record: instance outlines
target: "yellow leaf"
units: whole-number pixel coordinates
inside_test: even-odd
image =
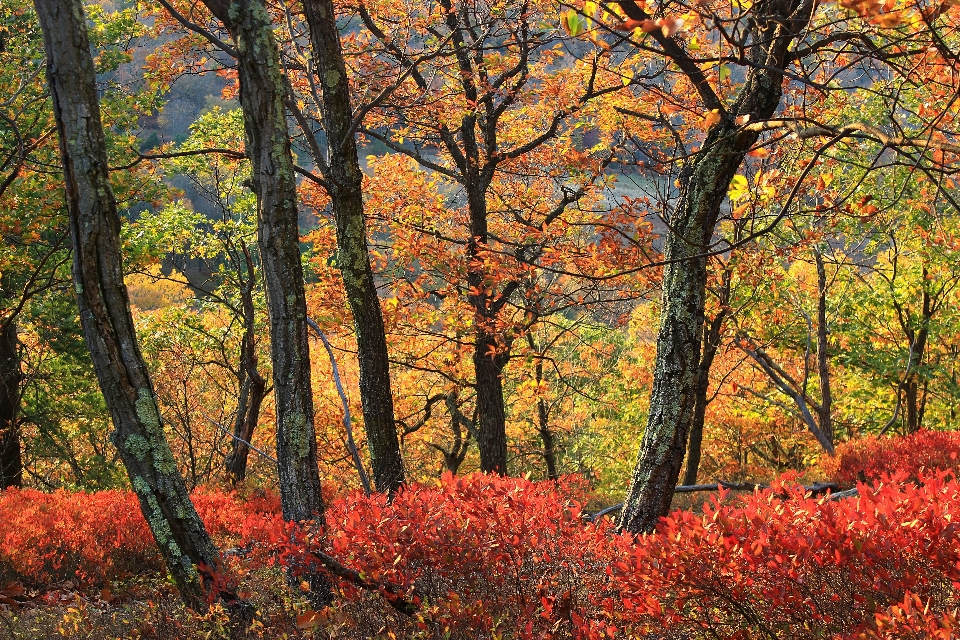
[[[703,119],[705,128],[709,129],[716,124],[720,122],[721,116],[718,109],[714,109],[704,114]]]

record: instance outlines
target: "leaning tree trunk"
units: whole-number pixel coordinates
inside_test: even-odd
[[[263,0],[203,0],[211,12],[224,23],[234,38],[238,53],[237,63],[248,153],[253,165],[253,185],[258,201],[260,255],[267,295],[277,426],[277,457],[283,517],[290,521],[322,520],[324,508],[317,459],[304,282],[300,251],[296,185],[285,110],[285,83],[280,64],[278,47],[272,33],[271,19]]]
[[[362,178],[355,138],[348,80],[332,0],[304,0],[303,5],[310,32],[317,73],[322,88],[324,125],[330,156],[326,177],[337,227],[338,257],[348,302],[352,311],[357,339],[360,395],[374,481],[378,491],[393,493],[403,484],[405,478],[394,414],[387,345],[381,308],[368,254],[363,202]]]
[[[35,0],[47,55],[47,74],[59,134],[74,255],[73,272],[82,325],[95,370],[115,427],[111,439],[118,449],[159,550],[186,603],[193,608],[205,609],[206,595],[216,583],[206,578],[222,566],[219,554],[195,510],[166,440],[149,374],[138,344],[121,268],[120,221],[110,182],[93,65],[82,0]]]
[[[20,385],[22,378],[16,326],[14,322],[9,321],[4,325],[0,325],[0,488],[22,487],[22,459],[18,420],[20,401]]]
[[[749,60],[753,65],[736,100],[722,120],[711,128],[699,151],[681,170],[679,196],[670,220],[670,231],[665,244],[662,306],[648,420],[631,483],[618,526],[633,533],[652,531],[661,517],[668,513],[681,468],[689,430],[694,416],[708,263],[703,255],[711,241],[722,204],[732,179],[759,133],[740,129],[735,122],[737,117],[749,115],[752,120],[771,118],[779,105],[789,46],[808,22],[813,4],[808,0],[773,0],[755,5],[757,13],[752,43],[748,48]]]

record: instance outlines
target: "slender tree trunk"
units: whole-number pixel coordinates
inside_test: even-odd
[[[539,397],[537,403],[538,430],[543,444],[543,451],[542,455],[547,471],[547,478],[554,481],[558,479],[554,436],[549,424],[549,408],[543,398]],[[539,356],[536,361],[534,370],[535,378],[538,388],[543,380],[543,352],[536,345],[532,333],[528,331],[527,336],[528,347]]]
[[[205,609],[205,593],[214,588],[214,582],[203,578],[221,569],[220,556],[195,510],[166,440],[149,374],[136,338],[121,266],[120,241],[120,220],[111,188],[94,72],[83,7],[81,0],[36,0],[35,4],[43,32],[47,57],[47,73],[60,140],[74,255],[73,272],[82,325],[98,379],[115,428],[112,435],[161,554],[186,603],[193,608]]]
[[[262,403],[266,395],[266,381],[259,372],[256,348],[256,317],[253,296],[255,281],[254,265],[248,251],[244,250],[248,275],[242,294],[242,312],[244,324],[244,334],[241,346],[241,363],[240,396],[233,428],[234,433],[232,453],[224,460],[225,468],[234,482],[242,482],[245,478],[250,446],[259,418]]]
[[[20,383],[22,378],[16,326],[14,322],[10,321],[0,327],[0,488],[22,487],[22,458],[18,419],[20,404]]]
[[[826,272],[822,254],[818,249],[814,249],[814,255],[818,281],[817,338],[818,373],[821,395],[821,401],[818,413],[820,430],[828,441],[833,445],[835,437],[832,416],[832,396],[830,380],[829,359],[829,328],[827,322],[827,283]]]
[[[337,227],[338,258],[349,305],[353,315],[358,347],[361,400],[375,486],[378,491],[393,493],[403,484],[405,477],[394,415],[387,346],[381,307],[368,254],[363,201],[362,178],[355,138],[348,80],[332,0],[304,0],[305,17],[309,26],[317,73],[322,88],[324,125],[330,154],[326,177]]]
[[[548,411],[546,403],[543,399],[538,399],[538,418],[539,422],[538,429],[540,435],[543,443],[543,457],[547,472],[547,479],[554,481],[558,480],[558,476],[555,446],[555,437],[549,426]]]
[[[300,249],[296,184],[285,108],[286,82],[280,66],[279,48],[273,36],[271,19],[263,0],[204,0],[207,7],[231,32],[238,52],[237,63],[248,154],[253,164],[253,185],[258,204],[258,241],[269,316],[276,416],[277,461],[283,518],[291,522],[311,521],[324,525],[324,510],[316,447],[306,304]],[[288,577],[291,582],[306,580],[310,587],[312,604],[316,607],[328,605],[332,597],[330,584],[323,573],[308,567],[306,573],[298,576],[292,570]]]
[[[664,257],[668,262],[663,273],[663,298],[648,421],[630,486],[619,523],[620,528],[636,533],[652,531],[661,517],[668,513],[683,459],[696,405],[697,371],[700,359],[706,280],[706,258],[701,256],[710,244],[718,217],[730,183],[746,153],[757,140],[758,133],[741,130],[734,122],[738,116],[749,115],[753,120],[772,117],[781,101],[783,77],[780,71],[788,63],[788,48],[809,21],[812,5],[808,0],[770,0],[759,14],[747,55],[754,66],[749,72],[736,101],[722,120],[711,128],[698,153],[684,166],[680,176],[680,193],[670,220],[670,232],[666,240]]]
[[[721,309],[706,328],[704,337],[703,352],[697,368],[695,389],[696,393],[693,419],[690,430],[686,467],[683,481],[683,485],[696,485],[700,461],[706,408],[709,402],[708,396],[710,371],[721,342],[723,327],[727,312],[721,305]],[[720,302],[723,306],[728,303],[728,298]]]
[[[211,12],[225,24],[233,36],[238,52],[237,63],[248,153],[253,165],[253,184],[258,203],[260,256],[266,289],[270,325],[277,426],[277,456],[283,517],[290,521],[322,520],[324,508],[317,460],[304,283],[300,252],[296,185],[285,110],[285,81],[280,65],[278,46],[273,36],[271,18],[262,0],[204,0]]]

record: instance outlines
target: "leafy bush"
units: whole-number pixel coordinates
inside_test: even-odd
[[[960,431],[934,431],[922,430],[914,434],[900,437],[869,436],[838,445],[836,456],[831,460],[824,460],[825,472],[839,483],[852,485],[859,480],[874,482],[884,476],[902,472],[913,478],[917,477],[923,469],[957,470],[960,466]]]
[[[143,518],[136,495],[126,491],[74,492],[59,491],[48,493],[28,489],[22,490],[10,489],[0,492],[0,579],[3,583],[16,582],[34,586],[69,580],[93,587],[103,586],[114,580],[140,573],[161,571],[163,567],[152,536]],[[261,492],[243,500],[234,493],[202,490],[193,494],[193,502],[212,536],[226,543],[238,539],[245,519],[250,515],[279,511],[279,500],[274,496]]]
[[[801,488],[780,485],[730,505],[721,505],[715,497],[701,515],[680,511],[663,520],[655,534],[632,544],[621,538],[617,546],[620,558],[613,563],[611,577],[621,594],[625,620],[646,621],[698,637],[704,635],[731,638],[792,637],[852,637],[877,631],[878,615],[888,616],[891,608],[909,596],[929,605],[928,615],[939,616],[955,607],[960,568],[957,517],[960,513],[960,483],[945,474],[921,473],[922,486],[907,482],[905,474],[885,478],[873,488],[861,485],[859,498],[832,501],[804,496]]]
[[[586,525],[579,516],[579,503],[565,498],[549,484],[491,477],[446,478],[438,488],[410,487],[389,504],[381,497],[351,496],[331,508],[326,538],[300,535],[292,545],[283,524],[275,520],[268,550],[283,548],[281,562],[298,567],[310,562],[310,551],[321,551],[358,570],[369,584],[391,585],[421,609],[407,620],[383,613],[365,616],[409,634],[432,630],[455,637],[646,637],[794,638],[918,637],[951,629],[960,577],[960,548],[956,521],[960,513],[960,484],[947,474],[921,473],[922,484],[909,483],[905,474],[885,478],[873,487],[861,485],[858,498],[833,501],[808,497],[800,487],[783,483],[727,504],[715,496],[700,515],[681,510],[662,520],[655,534],[644,536],[615,535],[609,521]],[[355,585],[345,580],[341,585],[348,600],[360,598]],[[260,520],[257,536],[269,530]]]
[[[681,510],[662,520],[655,533],[637,537],[617,534],[610,519],[588,524],[579,512],[587,490],[580,479],[566,479],[559,484],[490,476],[446,477],[435,486],[410,485],[389,502],[382,496],[347,495],[332,501],[325,532],[295,530],[281,520],[275,496],[262,495],[242,500],[236,495],[206,490],[194,495],[198,510],[217,539],[257,544],[246,568],[278,563],[298,567],[316,565],[322,552],[358,573],[337,577],[342,597],[330,612],[297,616],[298,623],[336,625],[341,637],[368,638],[390,631],[397,637],[612,638],[950,638],[957,628],[957,590],[960,585],[960,483],[948,472],[918,471],[916,484],[902,473],[859,487],[859,497],[833,501],[804,495],[802,488],[783,481],[769,490],[734,499],[715,495],[700,514]],[[4,577],[38,582],[75,577],[92,583],[146,569],[162,569],[132,493],[79,494],[9,491],[0,495],[0,566]],[[414,604],[414,615],[399,614],[382,595]]]

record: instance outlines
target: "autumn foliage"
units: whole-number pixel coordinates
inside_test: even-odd
[[[949,638],[957,624],[960,548],[956,543],[960,500],[960,483],[948,472],[918,471],[914,482],[903,472],[860,487],[859,497],[832,501],[811,497],[787,480],[747,497],[713,496],[699,513],[681,510],[662,520],[656,533],[638,538],[616,534],[609,518],[590,523],[581,509],[589,490],[581,477],[566,477],[559,484],[489,476],[445,477],[434,485],[410,485],[388,504],[384,496],[345,495],[331,503],[324,536],[293,532],[282,522],[275,497],[206,491],[193,494],[199,512],[215,537],[253,550],[244,561],[248,568],[270,564],[309,566],[318,550],[359,572],[368,585],[386,586],[418,607],[413,616],[404,616],[392,609],[382,595],[343,579],[335,612],[318,614],[316,620],[350,620],[351,637],[368,637],[386,624],[399,637],[436,630],[451,637],[583,638],[636,637],[666,631],[669,637]],[[45,493],[11,490],[0,495],[0,579],[32,584],[69,579],[95,587],[140,572],[162,569],[132,492]]]
[[[916,433],[901,437],[868,436],[839,445],[836,458],[825,461],[826,472],[840,483],[851,485],[860,480],[873,482],[886,475],[902,473],[915,478],[924,470],[942,469],[955,471],[960,463],[960,433],[951,431],[936,431],[922,430]]]

